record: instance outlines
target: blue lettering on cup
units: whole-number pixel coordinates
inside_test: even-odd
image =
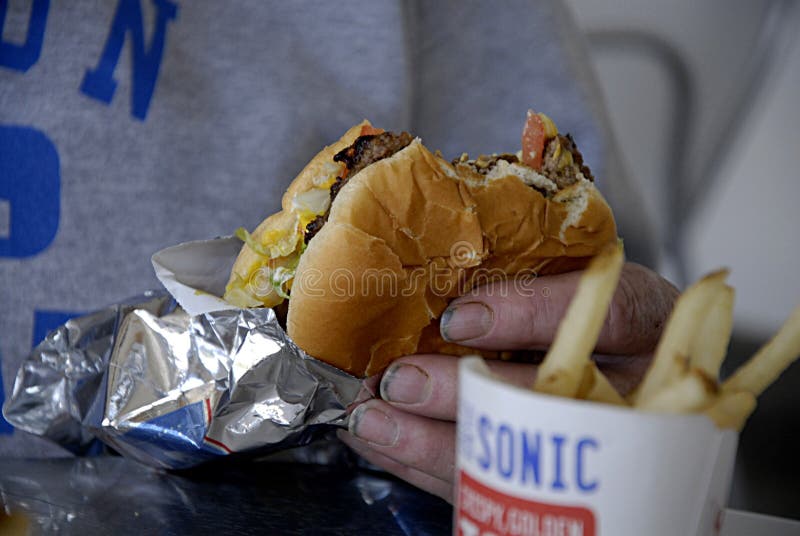
[[[502,424],[498,429],[496,438],[497,448],[497,465],[499,473],[504,479],[510,479],[514,472],[514,462],[515,458],[514,445],[514,434],[511,428],[507,424]]]
[[[557,435],[552,435],[552,440],[554,451],[553,461],[554,461],[553,481],[551,485],[552,489],[562,491],[566,489],[566,486],[563,480],[562,468],[563,462],[563,446],[566,440],[565,436]]]
[[[576,480],[578,488],[582,491],[587,492],[591,492],[597,489],[598,485],[597,480],[587,481],[584,473],[585,469],[585,458],[584,460],[585,449],[590,448],[594,450],[598,450],[599,446],[596,440],[592,438],[584,438],[579,440],[576,446]]]
[[[531,483],[538,487],[540,483],[540,468],[539,457],[541,442],[539,433],[534,434],[530,434],[526,431],[523,431],[522,436],[521,459],[521,482],[525,485],[528,481],[528,475],[531,474]]]
[[[477,461],[479,465],[482,469],[487,470],[491,467],[491,451],[487,434],[491,433],[491,423],[488,417],[482,414],[478,422],[479,432],[479,438],[482,449],[482,452]]]

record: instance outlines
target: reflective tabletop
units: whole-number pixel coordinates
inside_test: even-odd
[[[0,500],[8,511],[26,518],[32,534],[60,534],[73,535],[110,534],[116,536],[131,534],[347,534],[423,535],[450,533],[452,510],[449,504],[389,476],[349,464],[322,465],[280,461],[244,461],[215,464],[177,473],[156,470],[119,457],[105,456],[92,458],[45,460],[0,460]]]

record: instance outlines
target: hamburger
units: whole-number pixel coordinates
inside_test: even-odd
[[[412,353],[435,352],[462,355],[469,350],[441,339],[437,320],[450,301],[474,287],[498,279],[559,273],[581,268],[606,245],[618,240],[612,211],[593,183],[593,178],[571,136],[560,134],[553,121],[544,114],[528,111],[519,152],[470,157],[466,153],[449,162],[406,132],[386,132],[364,120],[316,155],[286,190],[279,212],[265,219],[251,234],[241,228],[236,233],[244,242],[227,284],[224,299],[237,307],[274,307],[285,312],[287,334],[308,354],[360,377],[380,373],[394,358]]]

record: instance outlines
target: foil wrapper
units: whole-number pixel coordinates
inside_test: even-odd
[[[84,316],[71,319],[50,333],[24,360],[18,372],[12,393],[3,407],[4,417],[17,428],[50,439],[76,454],[86,454],[97,446],[96,433],[104,408],[106,374],[118,331],[127,314],[138,308],[157,315],[170,313],[176,308],[175,302],[166,292],[149,292],[124,302]]]
[[[149,292],[144,296],[68,322],[48,335],[33,351],[19,369],[12,394],[3,409],[5,418],[16,427],[50,439],[78,454],[89,452],[98,440],[126,456],[152,466],[173,469],[190,467],[215,458],[241,452],[268,452],[303,445],[334,427],[347,427],[347,407],[356,401],[362,381],[305,354],[287,337],[271,309],[227,309],[189,316],[166,292]]]

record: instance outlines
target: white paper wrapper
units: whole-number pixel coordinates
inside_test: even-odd
[[[522,535],[535,536],[718,535],[730,487],[738,435],[733,431],[722,431],[703,415],[673,416],[649,414],[622,408],[543,395],[510,385],[491,376],[481,358],[464,358],[460,364],[457,462],[458,482],[456,491],[454,533],[461,535]]]
[[[189,242],[170,247],[155,253],[151,260],[157,276],[160,281],[181,306],[192,316],[215,311],[237,308],[218,297],[223,295],[225,286],[236,258],[242,246],[242,242],[233,236],[215,239]]]

